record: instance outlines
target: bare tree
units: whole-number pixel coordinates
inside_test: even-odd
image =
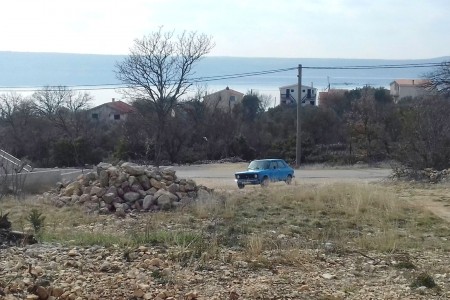
[[[0,127],[5,128],[5,134],[0,137],[0,146],[5,147],[14,152],[15,155],[23,155],[23,150],[25,146],[26,136],[33,113],[32,106],[32,102],[28,99],[22,97],[21,95],[13,93],[0,95]],[[7,147],[2,142],[10,145]]]
[[[213,48],[214,44],[209,36],[195,32],[183,32],[177,36],[173,31],[164,32],[162,26],[158,30],[140,39],[136,39],[128,57],[116,65],[116,75],[119,80],[126,84],[128,89],[123,92],[135,101],[140,100],[148,104],[152,110],[156,113],[158,121],[156,125],[155,150],[155,163],[159,164],[162,140],[162,134],[168,118],[173,112],[179,98],[186,93],[187,89],[192,85],[191,77],[194,73],[193,68],[195,64]]]
[[[79,135],[82,124],[82,114],[85,109],[89,107],[89,104],[92,98],[88,93],[77,93],[63,86],[59,86],[55,87],[47,87],[33,94],[32,97],[35,103],[35,108],[39,115],[46,117],[49,120],[57,127],[63,131],[65,135],[71,138],[74,138]]]
[[[436,70],[424,76],[429,79],[429,83],[425,84],[426,87],[436,91],[440,94],[446,97],[450,97],[450,61],[446,61],[441,64]]]
[[[42,116],[49,120],[52,124],[62,132],[63,136],[69,140],[73,148],[75,156],[75,162],[79,165],[79,159],[76,145],[75,144],[76,139],[82,135],[82,129],[86,127],[85,125],[84,112],[89,106],[92,97],[87,93],[77,93],[63,86],[57,86],[55,87],[47,87],[33,94],[32,98],[35,104],[34,107],[38,115]]]

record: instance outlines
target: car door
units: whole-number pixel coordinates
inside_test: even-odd
[[[278,161],[277,161],[279,176],[279,180],[282,181],[286,180],[288,175],[289,175],[290,171],[286,164],[282,161],[280,160]]]
[[[270,164],[270,177],[271,181],[279,181],[280,179],[278,167],[277,161],[271,161]]]

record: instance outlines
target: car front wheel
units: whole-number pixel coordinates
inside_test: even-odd
[[[289,175],[288,176],[285,182],[286,182],[286,184],[290,185],[292,182],[292,177],[293,176]]]
[[[268,177],[264,177],[261,183],[262,188],[263,187],[267,187],[269,184],[269,179]]]
[[[240,189],[242,189],[246,186],[244,184],[240,183],[238,183],[238,188]]]

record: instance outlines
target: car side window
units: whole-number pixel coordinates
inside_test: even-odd
[[[270,167],[272,169],[277,169],[277,163],[275,162],[271,162]]]
[[[277,161],[278,168],[285,168],[285,164],[281,161]]]

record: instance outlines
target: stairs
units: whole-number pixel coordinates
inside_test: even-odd
[[[31,172],[33,168],[29,165],[23,162],[19,159],[15,157],[1,149],[0,150],[0,174],[14,174],[27,172]]]

